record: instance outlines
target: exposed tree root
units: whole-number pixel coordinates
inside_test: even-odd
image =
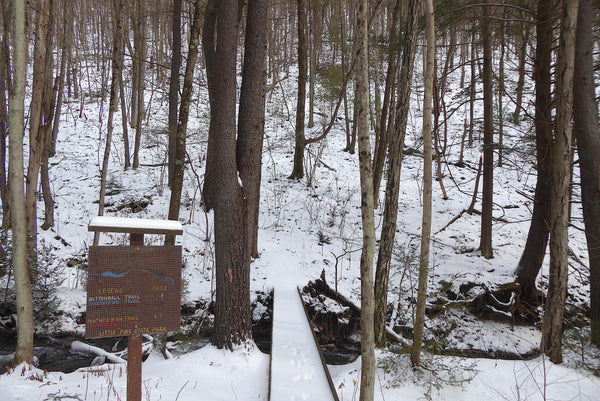
[[[458,305],[463,306],[473,314],[481,319],[514,324],[534,324],[539,322],[540,317],[537,310],[539,305],[543,303],[543,294],[538,290],[534,300],[525,300],[521,298],[520,284],[514,282],[508,283],[501,285],[495,290],[491,290],[484,284],[469,282],[459,286],[460,297],[464,299],[444,302],[439,300],[431,307],[427,311],[429,317],[435,317],[441,313],[450,306],[455,307]],[[473,294],[476,287],[482,290],[479,293]],[[452,298],[457,298],[456,293]]]

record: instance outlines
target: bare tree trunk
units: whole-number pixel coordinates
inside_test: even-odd
[[[10,180],[11,202],[12,206],[11,213],[13,252],[12,258],[16,293],[17,321],[17,345],[12,364],[16,365],[22,362],[33,363],[33,312],[30,282],[30,274],[27,261],[27,250],[25,196],[23,186],[24,179],[23,162],[23,141],[24,101],[26,66],[25,9],[25,0],[14,0],[13,5],[13,46],[14,50],[13,75],[13,84],[11,88],[9,103],[9,126]]]
[[[212,341],[216,347],[231,349],[236,345],[251,339],[251,322],[249,285],[250,253],[248,247],[247,206],[243,190],[239,182],[236,156],[236,69],[238,26],[238,9],[236,0],[209,0],[206,7],[204,28],[202,38],[206,63],[211,113],[204,190],[205,207],[214,209],[216,272],[215,319]]]
[[[552,194],[550,204],[550,267],[548,293],[545,304],[542,326],[542,351],[555,363],[562,363],[562,349],[561,345],[564,310],[567,289],[568,267],[568,236],[569,192],[571,161],[571,144],[572,128],[571,124],[573,101],[573,83],[578,0],[563,0],[562,7],[561,30],[559,42],[556,75],[557,79],[556,90],[557,95],[556,124],[555,140],[552,147]]]
[[[535,306],[540,302],[537,298],[535,281],[545,256],[549,234],[548,228],[552,161],[550,155],[550,147],[553,139],[552,104],[551,83],[552,79],[551,70],[551,61],[553,42],[553,27],[554,7],[550,2],[538,1],[536,20],[536,49],[534,69],[536,97],[535,104],[536,155],[537,165],[537,177],[532,218],[525,247],[516,270],[516,281],[520,284],[521,294],[521,301]]]
[[[56,151],[56,143],[58,135],[63,102],[65,81],[68,74],[67,67],[71,57],[73,40],[73,8],[69,1],[64,1],[63,6],[63,29],[61,49],[61,60],[59,70],[58,86],[55,99],[56,105],[53,121],[50,150],[50,156],[54,156]]]
[[[298,93],[296,113],[295,144],[293,164],[293,170],[289,177],[291,179],[301,179],[304,175],[304,152],[306,144],[306,140],[304,130],[305,125],[306,91],[306,86],[308,74],[307,55],[307,13],[306,0],[297,0],[298,26]]]
[[[433,102],[434,102],[433,108],[434,112],[434,128],[432,134],[433,147],[435,152],[436,170],[436,180],[438,181],[442,195],[442,200],[449,200],[443,181],[441,154],[445,152],[444,148],[447,146],[444,144],[443,149],[440,151],[439,141],[440,143],[439,124],[438,125],[439,117],[439,104],[441,103],[445,111],[445,102],[435,98],[437,98],[437,90],[435,89],[436,83],[436,78],[434,74]],[[435,75],[436,69],[434,66],[433,72]],[[445,127],[444,130],[448,130],[444,122]],[[444,132],[444,138],[448,135]],[[446,139],[444,139],[444,143],[446,143]],[[443,120],[446,120],[445,116]]]
[[[390,112],[390,104],[393,103],[392,98],[393,89],[395,86],[395,81],[397,77],[399,50],[399,35],[398,28],[402,3],[401,0],[396,0],[392,19],[392,23],[389,32],[388,67],[384,92],[384,96],[381,111],[380,123],[375,144],[373,166],[374,195],[376,205],[379,194],[379,189],[389,143],[389,137],[388,133],[393,131],[386,126]]]
[[[248,208],[248,230],[249,248],[251,257],[258,258],[258,227],[263,140],[264,134],[265,106],[266,80],[266,28],[268,0],[249,0],[248,7],[244,60],[240,97],[237,148],[237,163]]]
[[[27,235],[28,261],[32,270],[36,264],[37,234],[37,192],[42,154],[45,142],[44,138],[46,131],[43,126],[42,105],[44,94],[46,75],[46,55],[47,35],[49,35],[49,3],[45,0],[39,0],[36,35],[34,49],[34,66],[29,137],[29,152],[26,187],[26,195],[25,199]]]
[[[357,109],[356,105],[353,105],[352,114],[353,112],[352,121],[352,131],[350,143],[348,150],[349,154],[354,154],[356,148],[357,136]],[[357,42],[356,37],[356,28],[352,33],[353,37],[352,41],[355,43]],[[356,5],[352,9],[351,15],[356,15],[355,9]],[[355,19],[351,19],[350,25],[356,25]],[[354,80],[355,87],[354,89],[356,93],[356,80]],[[355,49],[352,49],[352,53],[354,53]],[[349,68],[352,69],[352,67]],[[354,64],[354,59],[353,62]]]
[[[476,94],[476,36],[475,29],[473,29],[471,37],[470,72],[469,100],[469,121],[468,142],[468,146],[470,149],[473,145],[474,121],[475,96]]]
[[[122,39],[124,0],[113,0],[113,32],[112,77],[110,92],[109,110],[105,143],[105,147],[100,175],[100,189],[98,207],[98,216],[104,215],[104,206],[108,168],[112,143],[113,123],[114,114],[117,110],[118,97],[118,87],[120,71],[120,54],[123,50]],[[94,236],[94,245],[97,245],[99,240],[99,234],[96,232]]]
[[[346,33],[346,20],[344,8],[340,6],[339,8],[340,28],[341,46],[340,50],[341,54],[341,66],[342,72],[345,76],[348,70],[347,66]],[[352,154],[354,153],[354,145],[352,139],[352,130],[350,126],[349,105],[347,91],[344,91],[343,97],[344,107],[345,132],[346,134],[346,145],[344,150]]]
[[[320,0],[313,0],[309,6],[310,8],[310,30],[311,34],[310,47],[310,58],[309,93],[309,113],[308,128],[312,128],[314,125],[314,103],[315,93],[316,75],[318,67],[318,63],[322,40],[322,25],[321,27],[322,11],[323,7]]]
[[[594,14],[591,0],[580,0],[578,15],[573,93],[574,101],[573,113],[574,117],[574,131],[577,141],[577,148],[580,164],[582,200],[590,269],[590,281],[591,333],[592,342],[600,347],[600,165],[600,142],[597,104],[595,100],[594,64],[593,55],[593,30]]]
[[[363,234],[363,244],[360,263],[361,279],[361,312],[360,316],[361,338],[361,368],[360,401],[372,401],[374,397],[375,373],[374,332],[374,299],[373,276],[373,261],[375,250],[374,202],[369,127],[368,34],[368,0],[361,0],[357,5],[356,33],[355,37],[357,41],[356,47],[357,68],[356,81],[357,132],[359,153],[359,162],[361,189],[361,210]]]
[[[425,316],[425,310],[427,295],[427,284],[429,263],[432,209],[432,144],[431,121],[435,65],[435,25],[433,0],[424,0],[424,11],[426,22],[426,37],[427,41],[425,83],[423,103],[423,153],[424,159],[423,182],[423,205],[421,247],[419,262],[419,274],[417,299],[411,360],[412,364],[416,366],[420,365]]]
[[[179,122],[177,125],[177,133],[175,147],[173,179],[171,183],[171,193],[168,216],[168,220],[177,220],[179,216],[183,183],[186,148],[187,125],[189,116],[189,110],[190,102],[193,90],[193,75],[199,52],[199,38],[201,23],[202,8],[199,0],[195,0],[194,13],[190,34],[189,48],[184,79],[180,110],[179,111]],[[175,236],[166,236],[165,245],[173,245],[175,242]]]
[[[175,151],[177,140],[177,117],[179,93],[179,72],[181,65],[181,22],[182,0],[173,0],[172,28],[172,47],[171,70],[169,86],[169,123],[168,166],[168,186],[172,187],[175,174]]]
[[[493,94],[492,79],[493,81],[491,46],[491,34],[489,24],[489,0],[486,0],[482,8],[481,29],[483,44],[483,85],[484,107],[484,119],[483,170],[481,232],[480,250],[483,257],[488,259],[493,257],[492,240],[492,218],[493,196],[493,167],[494,145],[493,132],[494,128],[493,123]]]
[[[503,11],[503,18],[500,22],[500,36],[501,44],[500,61],[498,64],[498,75],[497,79],[498,83],[498,142],[497,146],[498,150],[498,168],[503,166],[504,117],[503,97],[505,88],[504,83],[504,62],[506,50],[505,37],[505,25],[504,21],[507,17],[506,7]],[[501,3],[503,7],[506,0],[502,0]]]
[[[49,166],[48,162],[50,153],[52,134],[50,130],[46,127],[47,131],[45,134],[45,138],[44,149],[42,153],[41,168],[40,175],[42,195],[44,202],[44,223],[40,226],[44,231],[54,226],[54,202],[51,191],[49,172]]]
[[[466,29],[461,31],[460,36],[460,72],[461,70],[460,79],[460,87],[464,87],[465,79],[465,71],[466,63],[468,52],[468,47],[467,34]]]
[[[11,84],[10,80],[11,72],[10,52],[8,43],[11,19],[8,4],[3,3],[0,7],[0,13],[2,11],[3,35],[0,41],[0,197],[2,204],[2,229],[6,229],[10,228],[10,191],[7,153],[7,143],[9,127],[9,103],[6,95],[11,93]],[[0,273],[4,272],[3,268]]]
[[[530,24],[526,23],[522,30],[518,28],[517,33],[521,41],[519,51],[518,74],[518,79],[516,91],[516,101],[515,109],[512,115],[513,123],[518,125],[522,106],[523,93],[525,81],[525,70],[527,54],[527,46],[529,39]]]
[[[122,48],[119,62],[120,64],[118,81],[119,91],[120,91],[122,123],[123,137],[124,159],[124,170],[131,168],[131,160],[129,139],[128,130],[128,125],[127,108],[125,95],[125,91],[123,79],[124,57],[124,52]]]
[[[45,220],[41,227],[44,231],[54,225],[54,203],[51,191],[49,179],[49,166],[48,162],[52,150],[53,132],[53,120],[55,113],[57,88],[54,87],[53,70],[53,33],[55,8],[53,0],[49,2],[48,20],[49,30],[46,37],[45,54],[45,85],[42,104],[42,112],[43,124],[40,128],[43,132],[43,138],[42,151],[40,163],[40,180],[45,212]]]
[[[392,252],[394,246],[398,208],[398,203],[401,167],[402,163],[404,142],[410,103],[411,83],[412,79],[418,26],[417,21],[418,14],[421,4],[420,0],[408,0],[406,26],[404,30],[401,72],[398,87],[399,92],[396,106],[394,126],[391,135],[388,170],[386,186],[384,214],[376,268],[375,287],[375,337],[377,346],[382,347],[385,341],[387,301],[389,274]]]
[[[132,117],[135,121],[135,130],[134,146],[132,166],[135,169],[139,167],[139,152],[141,144],[142,122],[144,119],[145,108],[144,103],[146,56],[146,15],[143,0],[136,0],[136,19],[137,27],[134,27],[135,58],[137,59],[137,69],[134,75],[135,83],[135,89],[132,93],[132,100],[135,96],[136,113]]]

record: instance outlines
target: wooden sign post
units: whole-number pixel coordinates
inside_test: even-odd
[[[183,231],[182,225],[176,221],[121,218],[100,216],[93,218],[88,227],[88,231],[128,233],[130,246],[91,246],[89,253],[87,290],[86,338],[94,338],[128,336],[127,388],[127,401],[141,401],[142,335],[180,330],[181,271],[181,246],[144,246],[144,234],[182,235]]]

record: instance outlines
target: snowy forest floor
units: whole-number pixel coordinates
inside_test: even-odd
[[[519,325],[509,321],[483,320],[453,302],[449,294],[461,294],[462,284],[476,284],[466,294],[473,297],[483,286],[492,289],[511,281],[528,232],[535,178],[531,123],[525,118],[519,127],[505,122],[503,164],[494,171],[494,259],[484,259],[478,254],[480,216],[461,212],[470,205],[481,148],[477,137],[473,147],[465,149],[465,167],[456,166],[463,128],[463,113],[457,112],[448,121],[448,141],[442,166],[443,180],[449,199],[443,201],[438,181],[434,182],[433,233],[428,290],[429,308],[442,304],[440,312],[426,321],[424,364],[420,369],[412,369],[408,356],[393,345],[378,351],[377,400],[600,400],[600,351],[589,345],[589,287],[587,255],[579,195],[575,190],[569,244],[572,251],[563,364],[555,365],[537,354],[541,338],[539,324]],[[342,151],[345,146],[344,123],[340,118],[326,140],[308,147],[306,155],[306,178],[297,182],[286,179],[292,168],[295,98],[295,81],[289,78],[280,82],[267,95],[266,135],[264,143],[259,240],[260,257],[251,264],[251,287],[253,298],[270,292],[276,283],[284,282],[301,287],[322,276],[355,304],[360,305],[359,267],[361,236],[358,157]],[[54,228],[39,232],[40,268],[44,270],[41,290],[53,290],[38,297],[36,331],[37,336],[83,335],[87,250],[93,239],[86,226],[96,214],[99,189],[99,168],[104,147],[107,100],[102,99],[98,81],[91,81],[83,99],[71,99],[66,103],[55,157],[50,160],[51,184],[56,205]],[[143,400],[208,400],[267,400],[268,357],[250,343],[230,353],[208,345],[164,361],[159,353],[153,351],[143,365]],[[206,91],[196,89],[188,131],[189,164],[187,168],[180,217],[185,233],[177,240],[183,247],[183,306],[193,312],[184,321],[183,333],[198,335],[211,319],[207,309],[214,291],[213,214],[203,212],[199,193],[205,161],[209,113]],[[120,119],[116,118],[108,178],[106,215],[166,219],[170,193],[165,180],[167,94],[149,84],[153,95],[143,132],[140,168],[124,171]],[[416,71],[402,173],[396,244],[391,268],[389,297],[394,325],[411,330],[413,320],[420,236],[422,171],[420,106],[422,78]],[[50,372],[22,365],[0,376],[3,400],[125,400],[125,369],[123,364],[102,364],[70,373]],[[341,400],[357,400],[360,375],[360,358],[349,364],[329,367]],[[332,105],[320,99],[316,124],[306,135],[315,136],[327,122]],[[451,76],[446,98],[450,108],[464,92]],[[119,245],[128,240],[124,234],[101,235],[101,245]],[[9,301],[12,296],[10,274],[0,278],[3,297]],[[384,184],[375,215],[378,230],[382,226]],[[8,329],[15,323],[9,305],[0,323]],[[537,286],[544,290],[547,283],[547,260]],[[162,245],[161,236],[146,236],[146,244]],[[254,308],[256,320],[265,314],[264,307]],[[189,340],[179,340],[178,349],[184,349]],[[292,67],[289,77],[297,75]]]

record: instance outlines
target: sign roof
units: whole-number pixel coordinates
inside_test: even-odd
[[[101,216],[97,216],[92,219],[88,226],[88,231],[99,232],[113,232],[126,233],[149,234],[162,234],[181,235],[183,232],[182,224],[178,221],[170,220],[146,219]]]

